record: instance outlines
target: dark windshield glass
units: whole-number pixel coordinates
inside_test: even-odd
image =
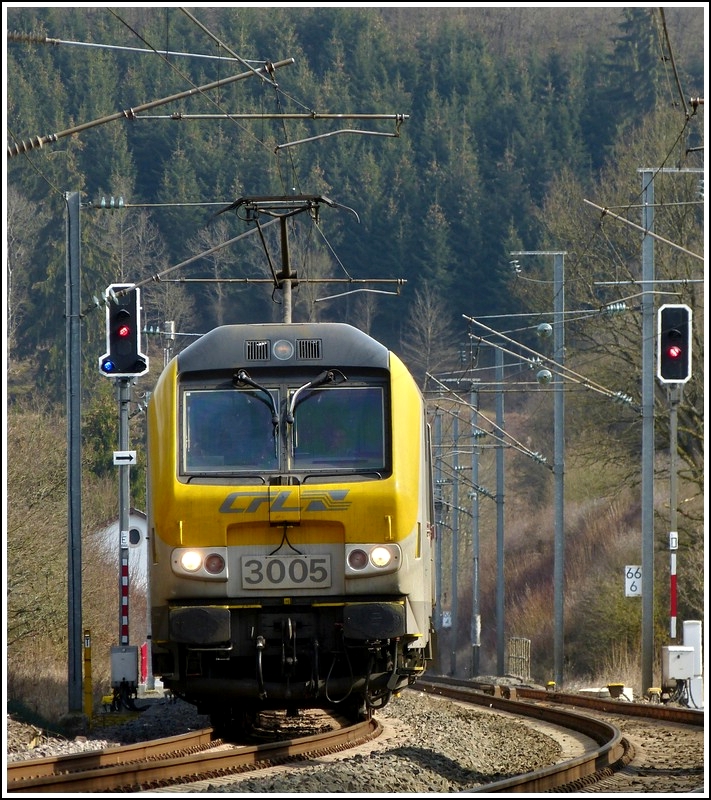
[[[295,469],[350,468],[361,470],[383,470],[385,466],[385,448],[384,403],[383,392],[380,387],[341,387],[335,388],[321,388],[311,391],[298,405],[295,412],[293,443],[293,464]]]
[[[272,412],[265,396],[254,390],[232,390],[204,390],[186,391],[183,395],[183,463],[187,472],[248,470],[256,471],[276,469],[278,464],[275,448],[274,429],[272,422]]]

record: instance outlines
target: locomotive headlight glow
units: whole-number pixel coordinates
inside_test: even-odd
[[[346,546],[346,569],[345,574],[346,578],[359,578],[387,574],[397,571],[400,567],[402,562],[402,553],[399,545],[393,544],[382,545],[378,544],[355,544]]]
[[[202,557],[200,553],[195,551],[185,551],[180,558],[180,566],[187,571],[193,573],[200,569],[202,565]]]
[[[172,551],[171,560],[172,571],[176,576],[196,580],[227,581],[228,577],[227,547],[212,548],[178,548]]]
[[[373,565],[379,568],[383,568],[388,566],[392,559],[392,554],[386,547],[378,546],[371,551],[370,558]]]

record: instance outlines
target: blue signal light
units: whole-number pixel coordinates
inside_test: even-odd
[[[105,373],[110,374],[116,372],[116,365],[111,359],[107,359],[102,362],[101,366],[101,370]]]

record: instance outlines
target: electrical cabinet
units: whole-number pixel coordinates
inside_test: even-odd
[[[662,680],[664,687],[675,686],[677,681],[685,681],[694,677],[694,648],[683,646],[664,646],[662,649]]]
[[[138,646],[133,646],[115,646],[111,648],[111,679],[113,688],[119,687],[122,683],[131,686],[138,686]]]

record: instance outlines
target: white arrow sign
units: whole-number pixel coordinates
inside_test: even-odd
[[[136,451],[113,451],[113,465],[130,465],[136,463]]]

